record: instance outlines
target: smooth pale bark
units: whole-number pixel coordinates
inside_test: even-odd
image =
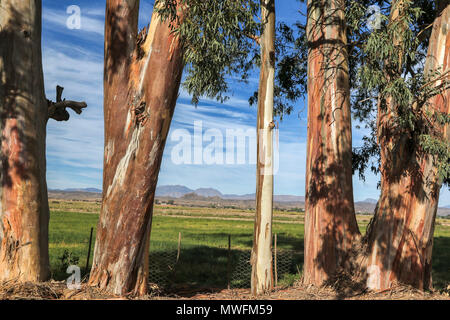
[[[304,259],[304,269],[303,280],[305,284],[321,285],[339,270],[348,267],[349,251],[353,243],[359,236],[353,201],[352,176],[352,139],[347,44],[345,21],[345,0],[308,0],[307,34],[309,50],[308,57],[308,126],[306,182]]]
[[[179,39],[172,34],[168,21],[163,23],[157,13],[153,13],[149,29],[137,34],[139,0],[108,0],[106,14],[105,47],[104,107],[105,125],[105,142],[102,208],[98,225],[93,265],[89,280],[89,284],[119,295],[131,293],[143,295],[147,292],[149,243],[155,190],[165,144],[176,102],[183,68],[183,54]]]
[[[368,231],[369,247],[368,269],[371,274],[371,289],[387,289],[393,286],[397,282],[405,283],[421,289],[430,289],[432,285],[431,270],[431,262],[433,243],[433,236],[440,188],[442,183],[432,156],[419,156],[411,146],[407,134],[396,138],[392,131],[392,114],[386,109],[380,109],[378,117],[379,139],[381,150],[381,193],[374,219]],[[449,72],[449,58],[450,38],[449,34],[450,6],[447,1],[437,1],[438,13],[434,23],[428,50],[425,72],[429,76],[440,67],[442,73]],[[449,90],[432,98],[426,108],[446,113],[450,112],[450,95]],[[450,138],[448,126],[436,128],[447,140]],[[398,15],[394,6],[391,15],[392,20]],[[388,99],[387,103],[395,103]],[[439,81],[433,85],[440,85]]]
[[[263,0],[261,3],[261,15],[266,22],[264,26],[264,30],[260,40],[261,52],[261,63],[258,99],[257,132],[258,139],[257,146],[257,170],[256,211],[253,246],[251,260],[252,265],[251,290],[253,295],[257,295],[266,293],[273,289],[272,235],[273,184],[273,132],[274,124],[273,119],[274,97],[275,57],[275,4],[274,0]]]
[[[41,1],[23,0],[1,0],[0,5],[0,110],[1,154],[0,173],[1,177],[0,198],[0,280],[43,281],[49,279],[48,234],[49,210],[47,197],[45,147],[47,112],[47,102],[45,98],[41,54]]]

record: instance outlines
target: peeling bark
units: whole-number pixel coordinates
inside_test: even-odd
[[[50,275],[48,251],[48,235],[49,213],[46,179],[46,160],[45,156],[46,126],[49,117],[58,120],[68,120],[69,115],[65,109],[69,106],[79,114],[87,106],[85,102],[61,101],[62,88],[58,87],[57,98],[58,104],[54,104],[45,98],[42,64],[41,43],[41,19],[42,5],[40,0],[1,0],[0,5],[0,130],[1,134],[0,161],[0,176],[1,180],[0,195],[0,282],[9,280],[26,281],[46,281]],[[57,118],[64,115],[64,119]]]
[[[44,92],[41,52],[41,1],[5,0],[0,2],[0,110],[1,154],[0,223],[0,281],[12,280],[25,281],[43,281],[49,279],[48,236],[48,226],[49,214],[45,173],[45,146],[47,111],[47,103]]]
[[[274,97],[275,57],[275,0],[261,0],[261,15],[265,22],[263,33],[260,39],[261,51],[261,64],[258,100],[257,133],[258,138],[257,147],[257,171],[256,210],[254,236],[251,260],[252,265],[251,290],[253,295],[257,295],[266,293],[273,289],[272,237],[273,183],[273,130],[274,126],[273,119]]]
[[[106,12],[105,47],[104,107],[105,125],[105,140],[103,190],[103,199],[94,255],[93,268],[90,275],[89,284],[119,295],[132,294],[142,295],[147,293],[148,271],[148,254],[154,196],[163,153],[178,94],[183,68],[183,50],[179,39],[172,33],[168,21],[162,22],[157,12],[153,13],[149,30],[145,29],[138,35],[137,29],[139,6],[139,0],[108,0]]]
[[[440,189],[442,184],[434,160],[431,156],[418,153],[408,135],[404,134],[399,135],[393,132],[391,108],[380,108],[378,112],[378,137],[381,148],[381,194],[375,215],[368,232],[369,255],[368,266],[371,270],[377,271],[373,289],[387,289],[391,287],[397,282],[405,283],[421,289],[428,289],[432,288],[431,269],[431,262],[434,228]],[[449,34],[450,6],[447,1],[438,1],[438,14],[434,22],[432,34],[430,39],[425,71],[428,75],[439,67],[445,72],[449,70],[449,58],[450,38]],[[432,98],[427,108],[449,113],[450,101],[449,89],[447,91]],[[437,128],[446,139],[450,138],[448,126]],[[392,20],[399,15],[394,5],[391,15]],[[387,105],[396,103],[388,98]]]
[[[304,283],[320,286],[340,269],[348,267],[349,251],[353,243],[359,236],[353,201],[352,176],[352,143],[350,97],[346,31],[345,22],[345,0],[308,0],[308,11],[307,33],[309,50],[308,57],[308,123],[305,216],[304,272],[303,279]]]

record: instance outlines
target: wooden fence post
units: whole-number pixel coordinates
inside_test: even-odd
[[[89,263],[91,251],[92,240],[93,236],[93,230],[94,228],[92,227],[90,232],[90,236],[89,243],[87,259],[86,263],[85,272],[87,275],[88,271]]]
[[[274,271],[275,283],[275,287],[277,287],[278,281],[277,264],[277,234],[274,234]]]
[[[231,235],[228,235],[228,251],[227,268],[227,274],[228,290],[229,290],[231,286],[230,285],[231,278],[230,276],[231,260],[230,262],[231,256]]]
[[[181,247],[181,232],[179,232],[178,243],[177,259],[176,262],[178,263],[180,257]]]

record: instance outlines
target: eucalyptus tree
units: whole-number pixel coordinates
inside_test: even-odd
[[[309,0],[307,4],[306,22],[298,22],[293,26],[280,24],[278,30],[277,48],[281,46],[275,88],[276,112],[290,114],[294,108],[288,101],[307,96],[308,125],[305,203],[305,230],[303,283],[308,284],[320,285],[337,272],[350,267],[352,258],[350,253],[354,244],[360,237],[355,215],[352,184],[352,140],[350,79],[352,72],[350,67],[347,20],[347,2],[338,0],[334,1]],[[284,101],[279,101],[279,97],[285,97]]]
[[[260,61],[260,75],[258,95],[257,138],[257,161],[256,184],[256,211],[251,262],[252,266],[251,289],[253,296],[266,293],[273,289],[272,234],[273,200],[274,149],[273,151],[274,107],[275,66],[276,62],[275,41],[276,32],[275,15],[275,0],[261,0],[261,17],[263,25],[263,30],[258,42],[261,48]]]
[[[383,14],[384,23],[364,40],[361,50],[355,55],[359,64],[354,78],[360,85],[354,105],[373,125],[375,140],[367,139],[367,147],[357,151],[358,160],[365,159],[373,150],[378,159],[381,178],[381,193],[374,217],[370,224],[366,235],[368,248],[367,269],[373,281],[372,286],[381,289],[388,289],[396,282],[406,283],[421,289],[428,289],[432,287],[431,266],[434,228],[439,194],[443,180],[449,177],[450,142],[448,133],[450,76],[449,71],[449,34],[448,26],[450,6],[448,1],[418,1],[394,0]],[[366,116],[376,112],[376,119]],[[354,3],[352,7],[357,8],[360,4]]]
[[[0,170],[1,181],[0,190],[0,281],[14,280],[21,281],[45,281],[50,277],[48,246],[48,235],[49,213],[47,193],[45,146],[47,121],[52,118],[58,121],[65,121],[70,118],[66,108],[71,108],[79,114],[87,104],[78,102],[62,100],[62,87],[57,87],[57,98],[55,102],[45,99],[41,47],[41,1],[31,0],[5,0],[0,2],[0,107],[1,155]]]
[[[410,0],[395,1],[373,0],[355,1],[349,0],[344,3],[347,41],[340,54],[346,51],[349,66],[337,72],[348,73],[350,91],[350,102],[353,116],[363,124],[366,133],[362,146],[354,147],[352,158],[353,170],[363,180],[368,169],[381,176],[380,186],[381,194],[374,217],[360,243],[357,229],[351,229],[355,235],[352,247],[344,237],[337,241],[337,249],[346,248],[342,255],[348,257],[347,263],[339,270],[366,277],[370,288],[387,289],[397,281],[425,289],[431,287],[431,258],[436,211],[442,184],[449,181],[449,147],[448,124],[449,120],[448,21],[448,1]],[[328,246],[322,239],[327,239],[328,231],[344,225],[338,220],[338,225],[332,220],[319,239],[308,236],[308,221],[306,221],[305,262],[304,278],[307,283],[314,283],[316,276],[324,272],[327,261],[333,261],[336,254],[326,254]],[[308,52],[308,62],[320,61],[320,50],[310,44],[311,30],[317,20],[320,24],[316,34],[329,29],[328,36],[333,35],[333,20],[315,19],[308,21],[308,28],[302,23],[297,24],[298,34],[295,41],[295,49],[291,57],[297,60]],[[321,181],[310,165],[307,170],[307,187],[317,187]],[[320,132],[309,124],[308,141],[312,138],[321,141]],[[309,79],[313,76],[311,67],[308,72],[308,92],[314,92],[316,78]],[[334,206],[334,191],[325,196],[324,202]],[[312,116],[315,102],[308,101],[308,117]],[[308,19],[314,11],[312,5],[321,1],[310,1]],[[308,152],[318,144],[308,143]],[[346,76],[338,78],[341,84],[346,83]],[[328,90],[328,86],[318,85],[317,89]],[[343,171],[333,172],[334,180]],[[339,40],[335,39],[326,43],[339,44]],[[289,70],[291,59],[284,62]],[[300,79],[306,72],[299,69]],[[319,253],[314,261],[314,250]],[[308,159],[308,164],[314,165],[314,161]],[[336,208],[335,213],[341,214],[341,210]]]
[[[106,4],[105,33],[104,88],[104,106],[105,140],[103,180],[103,195],[100,218],[98,223],[93,264],[88,284],[121,295],[132,293],[144,295],[147,291],[148,273],[148,257],[153,200],[164,148],[176,102],[183,69],[183,50],[179,37],[172,34],[168,21],[162,21],[155,9],[149,27],[138,32],[139,0],[108,0]],[[185,8],[177,5],[181,21]]]
[[[352,182],[352,134],[350,100],[349,71],[347,44],[347,36],[344,0],[308,0],[308,7],[306,36],[308,48],[308,126],[305,207],[304,271],[303,280],[305,284],[322,285],[324,281],[346,266],[349,255],[349,250],[359,235],[354,206]]]
[[[139,0],[108,0],[106,5],[104,98],[105,124],[105,148],[102,209],[98,226],[94,258],[89,284],[120,295],[130,294],[142,295],[147,292],[148,268],[148,256],[154,196],[164,148],[178,96],[183,70],[188,71],[184,85],[192,95],[195,103],[202,94],[223,99],[227,98],[222,94],[227,90],[225,76],[242,69],[244,75],[251,65],[248,59],[249,38],[242,35],[242,28],[252,34],[258,26],[252,19],[254,10],[251,1],[155,1],[150,26],[138,33]]]

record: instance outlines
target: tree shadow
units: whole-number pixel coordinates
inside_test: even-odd
[[[30,37],[34,36],[31,31],[24,28],[27,24],[22,14],[14,8],[10,7],[7,9],[8,15],[3,18],[9,18],[8,21],[4,21],[4,26],[0,25],[0,56],[2,63],[0,71],[0,118],[1,140],[1,180],[2,188],[12,188],[14,176],[21,180],[26,180],[30,177],[27,173],[25,160],[27,151],[22,148],[25,141],[31,146],[36,145],[37,141],[35,135],[30,135],[24,126],[28,123],[33,123],[34,116],[28,112],[27,105],[39,103],[39,101],[33,101],[30,92],[35,92],[31,86],[29,73],[33,71],[25,68],[31,64],[19,60],[25,56],[31,62],[31,49],[28,53],[17,55],[13,53],[16,51],[23,51],[23,48],[28,48],[32,45]]]
[[[450,237],[434,237],[433,256],[433,266],[432,270],[433,284],[434,288],[438,290],[445,289],[450,283]]]
[[[308,144],[305,213],[305,271],[304,279],[306,284],[323,282],[324,279],[330,279],[343,270],[352,270],[352,243],[360,237],[354,209],[352,178],[351,119],[349,77],[347,44],[345,40],[345,6],[343,1],[329,2],[313,0],[308,3],[307,43],[308,47]]]
[[[369,224],[366,234],[361,244],[358,236],[350,248],[336,244],[342,244],[342,231],[349,222],[344,220],[337,221],[335,215],[322,230],[320,241],[315,244],[321,246],[314,261],[318,268],[327,274],[328,279],[324,284],[332,287],[336,290],[338,300],[366,290],[369,284],[371,289],[384,288],[392,283],[406,284],[421,289],[432,289],[431,277],[432,267],[431,252],[437,205],[432,203],[439,191],[432,186],[425,186],[423,172],[417,160],[418,156],[410,146],[410,141],[400,138],[394,145],[393,156],[398,158],[385,168],[382,182],[385,186],[377,206],[374,217]],[[339,187],[328,184],[322,173],[321,161],[314,162],[313,175],[318,177],[313,184],[308,198],[314,205],[340,195]],[[429,205],[424,215],[419,217],[412,210],[421,210],[414,203]],[[334,176],[339,174],[339,166],[330,165],[327,174]],[[336,206],[326,205],[327,212],[338,214],[340,209],[340,203]],[[440,271],[437,278],[446,279]],[[420,221],[421,227],[414,226]],[[440,279],[438,286],[443,285]],[[428,233],[432,234],[427,238]]]
[[[1,146],[0,155],[1,195],[2,209],[0,213],[0,224],[1,260],[5,273],[19,271],[14,264],[22,263],[19,249],[26,245],[33,256],[26,264],[34,264],[36,277],[45,280],[48,276],[48,216],[47,188],[45,176],[46,168],[45,150],[46,126],[48,112],[44,89],[41,48],[41,4],[38,0],[32,10],[33,5],[25,2],[14,6],[9,2],[0,2],[0,132]]]
[[[135,0],[130,1],[123,1],[116,4],[112,3],[106,5],[105,49],[105,60],[104,79],[109,81],[111,84],[112,78],[108,79],[108,75],[120,74],[124,65],[127,71],[132,60],[131,56],[136,48],[138,32],[139,1]],[[122,74],[127,76],[127,73]]]

